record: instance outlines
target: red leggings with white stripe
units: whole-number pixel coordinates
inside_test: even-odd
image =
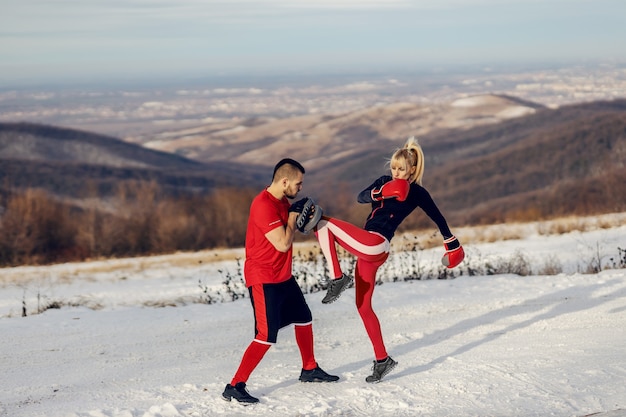
[[[384,359],[388,356],[383,340],[380,323],[372,307],[372,300],[377,270],[388,258],[390,245],[389,241],[380,234],[362,229],[350,223],[333,218],[324,217],[317,225],[316,235],[323,253],[327,261],[331,276],[335,278],[341,277],[342,273],[338,259],[336,244],[338,244],[350,253],[357,257],[355,273],[356,306],[372,344],[377,361]]]

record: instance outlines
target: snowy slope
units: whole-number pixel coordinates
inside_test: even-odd
[[[595,256],[607,262],[618,256],[617,247],[626,248],[626,226],[617,227],[556,235],[531,234],[520,239],[466,245],[469,264],[522,252],[538,270],[547,255],[557,256],[564,270],[561,274],[520,276],[511,274],[460,276],[455,279],[385,282],[376,288],[373,302],[380,318],[389,352],[400,364],[381,384],[366,384],[374,355],[354,306],[354,291],[350,288],[334,305],[321,305],[322,291],[305,295],[313,312],[317,360],[324,369],[341,376],[340,382],[329,384],[305,384],[297,381],[301,364],[291,328],[281,330],[279,340],[250,378],[249,389],[262,402],[248,407],[222,401],[220,395],[253,335],[251,308],[248,299],[210,304],[197,302],[221,290],[226,270],[235,275],[238,267],[234,260],[176,263],[169,257],[0,270],[0,324],[3,336],[0,340],[0,415],[10,417],[119,417],[240,416],[584,416],[597,413],[606,417],[626,416],[626,269],[609,269],[593,274],[580,273]],[[41,304],[51,300],[72,301],[79,307],[66,306],[34,314],[37,293]],[[410,254],[426,264],[435,262],[442,249],[436,248]],[[20,317],[23,298],[30,316]],[[397,251],[391,262],[403,262]],[[382,274],[393,274],[391,264]],[[149,307],[170,304],[176,307]]]

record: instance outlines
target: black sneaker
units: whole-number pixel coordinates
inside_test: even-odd
[[[230,402],[233,398],[244,405],[251,404],[259,402],[259,399],[254,397],[250,395],[246,389],[246,383],[242,382],[237,382],[234,387],[230,384],[227,384],[223,393],[222,394],[223,399]]]
[[[383,377],[387,375],[397,364],[397,362],[393,360],[389,355],[385,361],[381,363],[374,361],[374,364],[372,368],[373,372],[370,376],[366,377],[366,382],[371,383],[377,383],[381,381]]]
[[[334,382],[338,380],[340,376],[330,375],[323,370],[318,366],[314,369],[310,370],[306,370],[302,369],[301,374],[299,380],[303,382]]]
[[[331,280],[328,287],[327,292],[325,296],[322,301],[323,304],[328,304],[333,302],[337,300],[340,296],[343,291],[348,288],[353,279],[345,274],[342,274],[342,277],[335,279]]]

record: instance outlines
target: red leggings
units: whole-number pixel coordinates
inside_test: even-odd
[[[388,355],[384,344],[379,320],[372,308],[372,300],[377,270],[388,258],[390,245],[388,240],[380,234],[367,231],[350,223],[333,218],[324,217],[317,225],[316,235],[322,251],[327,261],[331,276],[337,278],[342,276],[337,254],[336,244],[338,244],[350,253],[357,257],[355,273],[356,306],[372,345],[377,360],[385,359]]]

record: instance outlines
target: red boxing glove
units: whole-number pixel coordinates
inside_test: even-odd
[[[442,258],[442,264],[450,269],[455,267],[459,265],[463,260],[465,255],[463,248],[456,237],[453,236],[443,241],[446,252]]]
[[[395,198],[399,201],[405,201],[408,195],[410,188],[410,184],[407,180],[399,179],[395,179],[386,183],[379,189],[373,189],[371,194],[373,200],[378,201],[391,198]]]

